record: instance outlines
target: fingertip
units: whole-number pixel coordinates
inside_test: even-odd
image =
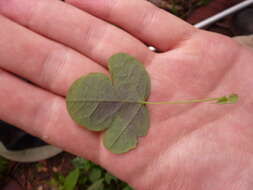
[[[108,11],[110,6],[109,5],[114,2],[111,0],[65,0],[65,2],[81,9],[85,11],[87,11],[92,14],[98,15],[103,17],[105,16],[110,12]]]
[[[13,20],[15,20],[19,22],[23,22],[24,20],[28,19],[29,15],[30,14],[33,7],[33,3],[27,3],[27,0],[23,0],[21,4],[19,0],[0,0],[0,14],[9,18]]]
[[[99,18],[117,26],[126,31],[133,36],[146,44],[153,46],[163,52],[170,50],[174,48],[183,41],[190,32],[193,27],[180,19],[171,14],[156,7],[148,1],[140,0],[130,0],[126,1],[116,0],[66,0],[74,6]]]
[[[3,9],[4,10],[7,6],[8,8],[8,5],[14,0],[8,0],[10,1],[6,0],[1,0],[0,3],[0,9],[1,13]]]
[[[65,2],[66,2],[73,5],[77,6],[78,4],[78,6],[87,7],[97,6],[101,6],[102,5],[100,4],[105,2],[105,0],[65,0]]]
[[[13,10],[13,6],[11,5],[15,4],[15,0],[8,0],[10,1],[6,0],[1,0],[0,3],[0,14],[5,15],[8,11],[9,10]]]

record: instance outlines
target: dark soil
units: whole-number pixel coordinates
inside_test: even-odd
[[[52,158],[47,160],[34,163],[22,163],[12,162],[9,169],[8,174],[8,176],[9,180],[13,180],[17,182],[22,188],[24,190],[52,190],[52,187],[48,184],[51,178],[55,175],[60,174],[65,175],[74,167],[71,165],[71,161],[74,157],[73,155],[66,153],[62,153]]]
[[[243,1],[244,0],[147,0],[155,4],[159,7],[164,9],[180,17],[188,22],[192,24],[195,24],[202,21],[207,18],[216,14],[234,5]],[[233,16],[229,16],[214,24],[207,28],[207,30],[220,33],[225,35],[232,36],[236,35],[236,31],[235,33],[232,26],[232,22]]]

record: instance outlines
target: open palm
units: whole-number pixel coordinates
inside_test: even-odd
[[[191,190],[251,189],[253,182],[252,178],[253,170],[253,127],[253,118],[251,114],[253,110],[253,102],[251,95],[253,69],[252,65],[253,53],[223,36],[194,29],[192,26],[142,0],[115,1],[111,0],[67,0],[74,6],[55,0],[0,0],[0,24],[0,99],[1,103],[0,114],[0,119],[11,123],[40,138],[65,150],[92,160],[106,168],[115,175],[126,181],[136,189],[151,190],[155,189],[164,190]],[[183,105],[148,105],[151,121],[151,126],[147,136],[140,138],[138,147],[134,150],[122,155],[115,155],[107,151],[100,142],[100,134],[90,132],[76,125],[70,118],[67,112],[64,97],[71,83],[81,76],[91,72],[99,72],[108,73],[106,66],[108,57],[119,52],[128,53],[138,58],[145,66],[151,77],[151,95],[148,101],[167,101],[221,96],[233,93],[239,94],[240,98],[239,103],[234,105],[199,104]],[[155,53],[148,50],[144,43],[154,46],[162,53]],[[28,83],[20,79],[20,77],[33,82]]]

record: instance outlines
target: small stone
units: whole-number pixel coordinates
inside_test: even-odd
[[[59,170],[58,168],[54,166],[53,169],[52,167],[53,172],[57,173]]]
[[[40,174],[40,172],[47,172],[48,170],[48,168],[43,166],[39,166],[38,168],[37,166],[37,170]]]
[[[38,185],[37,190],[43,190],[43,186],[41,186],[43,185],[39,186]]]

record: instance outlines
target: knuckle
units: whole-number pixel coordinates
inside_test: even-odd
[[[49,50],[46,55],[44,59],[41,64],[41,67],[39,76],[39,80],[40,80],[42,85],[50,90],[56,91],[56,89],[59,85],[59,82],[63,72],[65,66],[68,62],[68,58],[70,54],[70,49],[62,46],[63,47],[57,47],[52,49],[54,50]]]

